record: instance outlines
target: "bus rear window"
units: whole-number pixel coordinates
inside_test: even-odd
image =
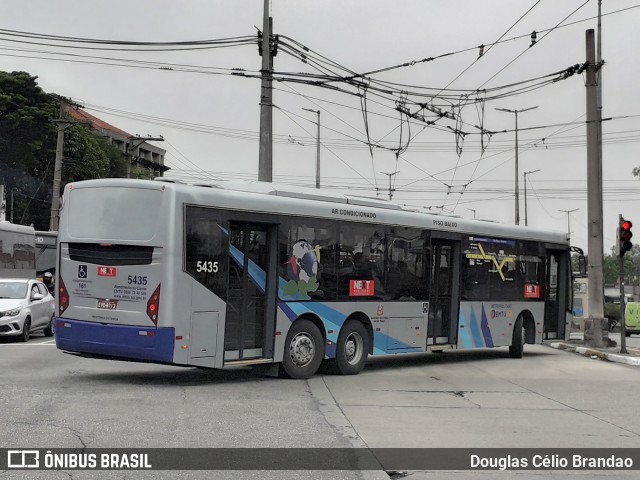
[[[105,246],[97,244],[69,243],[69,256],[72,260],[80,262],[111,266],[126,265],[146,265],[151,264],[154,247],[144,246],[122,245]]]
[[[153,189],[114,187],[105,188],[99,187],[93,188],[81,188],[70,190],[65,206],[68,210],[67,215],[74,220],[68,224],[68,233],[73,237],[80,239],[118,240],[125,241],[149,241],[156,235],[158,220],[161,209],[162,191]]]

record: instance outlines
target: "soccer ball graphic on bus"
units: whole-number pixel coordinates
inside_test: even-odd
[[[308,282],[317,275],[318,269],[318,260],[316,250],[312,247],[310,243],[304,240],[300,240],[293,245],[292,251],[292,255],[289,260],[288,265],[288,274],[290,280],[298,280],[304,282]]]

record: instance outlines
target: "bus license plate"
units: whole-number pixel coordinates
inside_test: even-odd
[[[117,309],[118,300],[102,299],[98,299],[97,306],[98,307],[96,308],[113,310]]]

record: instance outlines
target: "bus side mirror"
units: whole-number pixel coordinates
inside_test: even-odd
[[[583,250],[579,247],[571,246],[570,249],[571,252],[577,254],[578,266],[578,272],[572,272],[574,277],[580,276],[578,277],[583,277],[587,275],[586,260]]]
[[[586,276],[587,272],[586,267],[586,260],[584,256],[580,255],[578,259],[578,263],[580,276]]]

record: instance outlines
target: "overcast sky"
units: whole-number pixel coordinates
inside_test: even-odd
[[[322,73],[346,77],[348,71],[362,74],[404,64],[409,65],[369,75],[367,79],[402,84],[386,87],[394,93],[358,89],[340,80],[328,83],[339,91],[302,83],[278,82],[274,83],[274,181],[314,186],[316,115],[303,109],[321,110],[322,186],[355,193],[388,197],[389,177],[382,172],[393,173],[394,201],[438,213],[514,224],[514,114],[494,110],[538,108],[519,114],[520,219],[525,224],[523,172],[541,170],[527,176],[528,225],[567,231],[567,210],[579,209],[570,214],[573,245],[587,248],[586,134],[584,73],[551,83],[560,71],[585,61],[585,30],[597,27],[597,0],[486,0],[482,1],[388,0],[271,0],[274,33],[283,36],[274,64],[275,72],[319,74],[318,64],[304,63],[292,48],[309,47],[311,56],[335,63]],[[140,42],[194,41],[253,36],[262,28],[263,0],[114,0],[107,2],[80,0],[3,0],[0,21],[0,70],[22,70],[38,76],[41,88],[80,101],[90,113],[133,134],[163,136],[170,176],[187,180],[257,178],[260,80],[228,74],[235,68],[254,75],[262,64],[255,44],[176,51],[120,51],[128,46],[107,46],[116,50],[97,50],[95,44],[68,43],[93,49],[68,48],[57,42],[7,35],[7,30],[71,37]],[[603,124],[604,252],[613,247],[619,212],[635,222],[640,233],[639,184],[631,169],[640,165],[640,96],[637,92],[640,0],[603,0],[602,36],[603,76],[603,116],[613,118]],[[435,124],[401,115],[397,105]],[[435,117],[434,106],[457,120]],[[537,31],[537,42],[531,46],[530,32]],[[432,110],[422,110],[415,102],[427,104]],[[367,147],[367,142],[390,149]],[[498,133],[481,135],[481,129]]]

